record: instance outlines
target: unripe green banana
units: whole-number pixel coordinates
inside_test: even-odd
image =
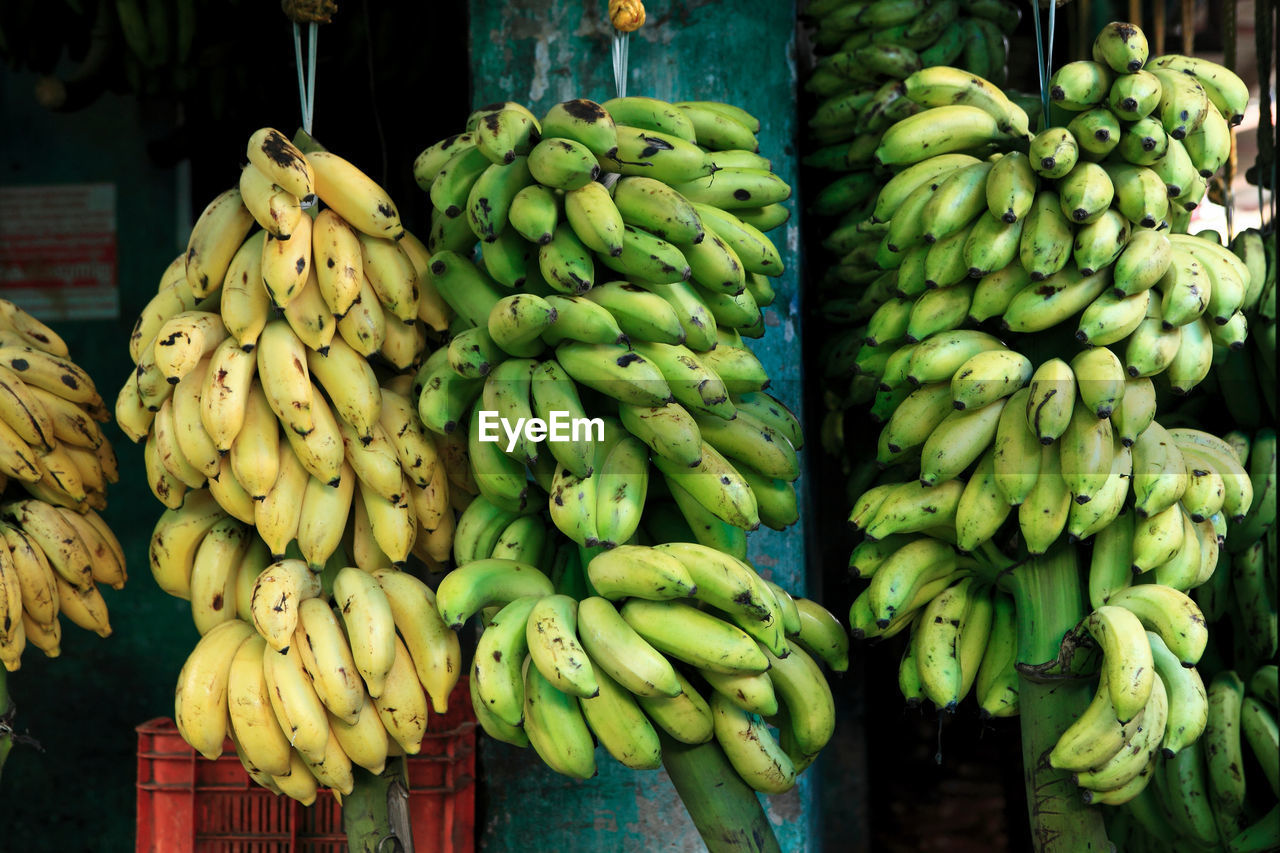
[[[1064,215],[1074,222],[1083,224],[1095,222],[1109,208],[1114,195],[1114,189],[1106,172],[1101,166],[1091,162],[1081,161],[1058,184],[1061,207]]]
[[[914,385],[948,381],[958,368],[973,355],[984,350],[1006,348],[999,339],[989,334],[975,330],[954,330],[933,335],[924,340],[910,352],[907,364],[907,379]]]
[[[510,354],[521,357],[530,357],[542,351],[543,347],[539,339],[540,335],[556,321],[556,309],[544,299],[531,293],[518,293],[503,298],[496,303],[490,313],[487,322],[488,333],[495,343]]]
[[[1081,274],[1089,276],[1110,266],[1125,248],[1132,232],[1130,222],[1114,208],[1108,208],[1095,220],[1078,228],[1074,236],[1073,259]]]
[[[1161,82],[1161,94],[1157,111],[1167,133],[1175,139],[1182,139],[1199,128],[1205,121],[1209,112],[1217,112],[1209,100],[1206,91],[1195,76],[1174,70],[1152,66],[1150,70]]]
[[[1052,76],[1049,83],[1049,95],[1051,102],[1062,108],[1076,112],[1083,111],[1101,104],[1106,100],[1114,75],[1110,67],[1095,61],[1079,60],[1062,65]]]
[[[1164,371],[1176,356],[1181,339],[1181,327],[1165,328],[1160,316],[1160,307],[1152,300],[1144,319],[1126,341],[1123,359],[1129,376],[1134,377],[1153,376]]]
[[[1070,259],[1073,242],[1072,226],[1062,211],[1062,205],[1058,194],[1052,190],[1042,189],[1037,194],[1032,207],[1027,216],[1021,237],[1019,255],[1022,264],[1030,274],[1033,282],[1041,281],[1062,269]]]
[[[1003,268],[987,274],[981,278],[974,292],[970,307],[969,320],[978,323],[1003,314],[1015,296],[1030,283],[1029,274],[1017,260],[1011,262]]]
[[[963,259],[968,268],[968,275],[973,278],[981,278],[993,272],[1004,269],[1017,259],[1025,220],[1009,223],[985,210],[968,231],[963,253]]]
[[[1111,415],[1115,434],[1125,446],[1132,446],[1153,419],[1156,405],[1154,385],[1150,379],[1145,377],[1135,378],[1126,378],[1124,394]]]
[[[927,243],[935,243],[959,231],[971,222],[986,206],[986,182],[993,164],[985,161],[957,169],[934,192],[920,213],[924,225],[923,238]]]
[[[965,151],[999,139],[1002,135],[996,119],[980,108],[961,104],[956,104],[923,111],[898,122],[885,131],[875,154],[876,161],[882,165],[911,165],[934,155]]]
[[[1158,120],[1151,116],[1137,120],[1124,128],[1117,150],[1123,158],[1131,164],[1149,166],[1164,156],[1168,149],[1171,140]]]
[[[1152,287],[1163,277],[1172,261],[1173,249],[1168,236],[1160,231],[1141,229],[1134,232],[1114,264],[1113,285],[1116,291],[1124,295],[1132,295]]]
[[[1202,176],[1208,178],[1214,175],[1228,160],[1230,156],[1232,135],[1228,123],[1216,110],[1210,110],[1200,127],[1188,133],[1182,140],[1189,156]]]
[[[601,106],[611,115],[616,123],[630,127],[667,134],[689,142],[695,142],[696,136],[692,122],[684,112],[668,102],[652,98],[632,96],[613,99],[603,102]]]
[[[1021,221],[1031,209],[1038,184],[1037,176],[1027,155],[1020,152],[1010,152],[995,162],[988,175],[985,189],[988,208],[991,214],[1008,223]]]
[[[1140,517],[1149,517],[1175,505],[1184,493],[1187,485],[1186,464],[1182,454],[1173,438],[1163,426],[1153,420],[1138,436],[1133,445],[1133,471],[1132,484],[1134,495],[1134,506]]]
[[[1137,25],[1121,22],[1110,22],[1102,29],[1095,38],[1092,48],[1092,54],[1095,61],[1106,64],[1119,74],[1132,74],[1142,69],[1148,59],[1148,46],[1146,37]]]
[[[994,439],[1001,413],[1007,401],[1001,398],[980,408],[951,412],[932,432],[922,448],[920,481],[928,486],[955,478],[979,457]]]
[[[1013,394],[1031,378],[1034,369],[1031,361],[1021,354],[1010,350],[989,350],[974,355],[964,362],[951,379],[950,388],[953,404],[956,409],[976,409]]]
[[[533,178],[545,187],[567,191],[578,189],[595,180],[600,175],[600,166],[594,154],[583,144],[567,138],[546,138],[533,147],[528,156],[528,166]]]
[[[1044,554],[1064,531],[1068,519],[1072,496],[1062,475],[1059,448],[1052,446],[1042,446],[1040,453],[1040,465],[1035,483],[1019,507],[1018,520],[1020,529],[1028,551],[1033,554]]]
[[[552,189],[541,185],[531,185],[523,188],[512,198],[508,211],[508,222],[518,234],[529,242],[539,245],[545,244],[551,240],[559,217],[559,202]]]
[[[1059,440],[1059,461],[1061,473],[1068,490],[1077,504],[1089,503],[1106,486],[1111,473],[1114,449],[1110,419],[1097,417],[1085,406],[1075,406],[1067,429]]]
[[[1137,121],[1150,115],[1159,104],[1162,87],[1158,78],[1149,71],[1140,70],[1131,74],[1124,74],[1117,76],[1111,87],[1108,99],[1109,105],[1117,117],[1125,121]]]
[[[553,106],[541,120],[541,137],[546,138],[562,138],[572,140],[584,146],[598,157],[612,157],[616,154],[617,134],[614,117],[601,105],[586,99],[573,99]]]
[[[610,194],[603,184],[593,181],[565,193],[564,204],[566,219],[581,242],[592,251],[616,257],[623,252],[623,219]]]
[[[1112,351],[1104,346],[1083,350],[1072,359],[1070,366],[1075,376],[1078,391],[1086,409],[1099,419],[1108,419],[1123,397],[1126,377],[1124,367]]]
[[[1119,144],[1122,132],[1120,124],[1113,112],[1102,106],[1076,114],[1067,125],[1067,129],[1076,140],[1080,153],[1080,158],[1093,162],[1098,162],[1106,158]]]
[[[1155,172],[1144,166],[1111,163],[1105,165],[1115,190],[1116,207],[1135,225],[1150,229],[1158,228],[1167,219],[1169,212],[1169,199],[1164,183]]]
[[[591,289],[595,280],[595,268],[591,253],[578,237],[569,223],[565,221],[557,225],[551,240],[538,248],[538,263],[540,272],[547,283],[554,289],[569,295],[580,295]]]
[[[1161,297],[1160,313],[1163,326],[1167,328],[1184,326],[1200,317],[1208,308],[1212,279],[1196,258],[1188,252],[1175,247],[1172,262],[1165,274],[1157,284]]]
[[[1061,178],[1071,171],[1079,158],[1079,150],[1077,142],[1071,132],[1062,127],[1053,127],[1040,132],[1031,140],[1028,157],[1033,169],[1042,177],[1053,179]]]
[[[1028,425],[1043,445],[1050,445],[1060,437],[1069,424],[1076,394],[1076,383],[1074,373],[1069,365],[1060,359],[1055,358],[1045,362],[1035,371],[1031,378],[1025,411]]]
[[[1080,322],[1074,337],[1089,346],[1102,347],[1122,341],[1131,334],[1146,317],[1148,303],[1151,299],[1151,291],[1141,291],[1133,296],[1117,296],[1114,290],[1094,299],[1080,317]]]

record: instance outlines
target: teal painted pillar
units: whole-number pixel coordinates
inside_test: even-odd
[[[789,0],[646,2],[647,24],[630,38],[627,93],[671,100],[719,100],[737,104],[761,118],[760,152],[772,160],[774,170],[793,187],[797,185],[795,147],[796,118],[795,7]],[[600,750],[597,757],[599,777],[582,784],[547,770],[530,751],[515,749],[485,738],[482,743],[487,820],[482,829],[482,845],[490,850],[563,851],[609,849],[627,853],[653,850],[692,851],[705,849],[664,773],[628,771]],[[540,0],[470,1],[472,107],[507,99],[523,103],[540,115],[560,101],[582,96],[602,102],[616,95],[610,51],[612,33],[604,0],[588,3]],[[772,377],[771,391],[799,413],[802,404],[798,230],[794,196],[792,221],[769,234],[781,252],[788,271],[776,284],[778,298],[764,313],[768,330],[764,338],[750,343]],[[799,524],[782,533],[762,528],[751,536],[751,559],[763,574],[799,594],[809,591],[804,532]],[[816,772],[809,772],[793,792],[766,800],[766,810],[784,851],[817,850]],[[802,519],[807,501],[802,490]]]

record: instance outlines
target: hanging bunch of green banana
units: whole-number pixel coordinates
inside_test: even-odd
[[[606,548],[632,541],[655,498],[668,497],[697,541],[745,558],[745,533],[762,523],[780,529],[796,521],[795,491],[801,428],[787,408],[764,391],[770,378],[742,338],[764,334],[762,307],[774,299],[769,277],[782,274],[781,257],[762,231],[785,222],[789,189],[755,150],[758,121],[733,106],[703,102],[674,104],[633,96],[598,104],[581,98],[556,105],[539,121],[517,103],[477,109],[463,133],[431,146],[418,158],[414,173],[433,201],[429,280],[455,313],[449,346],[426,359],[413,384],[422,423],[441,436],[464,436],[477,499],[510,517],[548,507],[553,526],[583,548]],[[456,563],[487,557],[495,537],[476,548],[463,518],[454,552]],[[658,471],[654,499],[649,499],[650,460]],[[531,435],[520,427],[538,421],[544,432]],[[500,434],[499,421],[518,434]]]
[[[1171,206],[1194,205],[1199,197],[1184,198],[1133,150],[1122,143],[1092,150],[1079,140],[1100,138],[1072,126],[1048,128],[1032,138],[1024,154],[1000,127],[1009,105],[975,85],[971,97],[917,114],[887,130],[877,157],[902,168],[879,194],[860,247],[866,261],[884,270],[860,297],[869,314],[864,344],[851,359],[865,388],[874,389],[898,343],[914,344],[940,332],[985,323],[1009,334],[1040,335],[1075,319],[1075,339],[1089,347],[1116,347],[1129,377],[1164,375],[1174,393],[1184,394],[1207,376],[1216,352],[1245,346],[1247,314],[1259,304],[1264,284],[1240,258],[1214,240],[1187,236],[1170,227]],[[1180,127],[1171,116],[1187,112],[1181,101],[1161,111],[1165,124],[1147,115],[1145,133],[1161,150],[1178,149]],[[1005,149],[1001,156],[981,160],[966,152],[985,146]],[[1201,89],[1202,107],[1198,114],[1226,121]],[[1139,73],[1121,75],[1095,95],[1099,100]],[[1063,73],[1080,63],[1071,63],[1054,75],[1053,93],[1078,90],[1063,88]],[[1112,42],[1113,24],[1098,37],[1099,51]],[[1110,66],[1094,61],[1095,72],[1109,81]],[[882,398],[874,408],[889,407]]]
[[[822,607],[761,578],[748,563],[697,543],[672,542],[653,546],[623,545],[598,553],[583,565],[572,542],[556,546],[555,569],[550,575],[518,554],[473,560],[450,572],[439,585],[437,603],[444,623],[459,629],[472,615],[484,615],[485,627],[476,649],[470,683],[477,720],[492,737],[522,747],[532,746],[548,767],[580,780],[596,775],[596,742],[620,763],[635,769],[654,769],[662,764],[658,730],[683,743],[696,744],[716,739],[741,777],[758,792],[779,793],[789,790],[834,732],[834,701],[819,662],[838,672],[847,668],[847,636],[838,621]]]
[[[1253,669],[1224,669],[1205,681],[1194,679],[1198,694],[1190,704],[1203,731],[1199,739],[1174,751],[1164,748],[1145,772],[1152,781],[1121,808],[1108,813],[1108,836],[1120,850],[1212,849],[1244,853],[1259,853],[1280,848],[1280,796],[1276,772],[1280,764],[1280,738],[1277,727],[1276,663],[1272,662]],[[1177,687],[1168,690],[1168,725],[1173,725],[1186,715],[1174,704],[1179,697]]]
[[[839,670],[847,665],[847,636],[837,620],[820,607],[763,580],[747,562],[747,532],[762,523],[779,530],[795,522],[800,426],[788,408],[765,392],[769,377],[741,338],[761,336],[782,259],[764,232],[785,222],[790,191],[757,152],[758,121],[731,105],[628,97],[599,104],[581,99],[558,104],[539,120],[515,102],[481,108],[462,132],[425,150],[414,173],[433,201],[430,278],[456,314],[447,350],[427,358],[413,383],[423,424],[441,435],[464,435],[473,490],[459,516],[453,551],[455,566],[439,588],[440,613],[455,628],[476,612],[485,618],[471,679],[476,717],[493,737],[533,749],[556,772],[585,779],[595,773],[594,740],[626,766],[651,769],[661,763],[658,729],[685,743],[719,742],[743,779],[760,792],[787,791],[832,734],[834,703],[814,654]],[[776,741],[762,719],[780,727]],[[520,430],[536,420],[540,433]]]
[[[824,444],[833,455],[844,458],[841,426],[846,409],[869,398],[853,361],[867,331],[861,326],[875,306],[859,298],[880,275],[864,251],[858,251],[877,192],[889,177],[873,158],[887,127],[933,104],[948,103],[955,93],[971,86],[973,76],[1004,82],[1008,36],[1019,23],[1020,10],[1005,0],[962,3],[957,0],[882,0],[872,3],[810,3],[802,13],[813,25],[813,43],[819,57],[804,87],[820,100],[808,118],[810,149],[801,162],[811,168],[816,190],[809,205],[807,227],[836,258],[816,274],[814,321],[824,324],[823,375],[830,385],[825,397]],[[1027,131],[1027,116],[1010,111],[1021,132]]]
[[[128,347],[135,366],[116,397],[116,420],[130,440],[143,443],[148,484],[166,508],[154,527],[149,550],[151,573],[162,590],[188,601],[201,638],[179,676],[174,717],[184,738],[206,757],[216,758],[227,735],[257,783],[309,804],[322,784],[340,795],[351,791],[353,763],[379,773],[389,756],[420,749],[429,704],[443,713],[462,664],[457,637],[438,618],[431,589],[401,569],[413,555],[431,569],[442,569],[452,552],[457,494],[472,484],[461,445],[423,429],[412,394],[412,375],[452,316],[427,277],[428,250],[402,226],[393,200],[356,166],[304,138],[305,153],[274,128],[252,134],[238,185],[215,198],[194,223],[187,247],[162,274],[156,294],[139,315]]]
[[[1114,816],[1108,828],[1112,839],[1127,837],[1130,847],[1179,843],[1242,851],[1274,850],[1280,844],[1279,799],[1275,772],[1280,763],[1280,739],[1277,735],[1276,661],[1277,657],[1276,545],[1275,538],[1276,442],[1274,429],[1266,428],[1251,436],[1236,431],[1226,436],[1243,467],[1247,465],[1255,499],[1243,519],[1233,519],[1228,525],[1220,565],[1209,581],[1192,592],[1206,625],[1195,632],[1207,634],[1207,644],[1199,666],[1198,688],[1180,699],[1193,709],[1202,737],[1182,750],[1168,751],[1154,769],[1154,783]],[[1158,654],[1154,657],[1157,671],[1168,680]],[[1174,720],[1174,692],[1170,692],[1170,721]]]
[[[1261,294],[1256,303],[1245,310],[1250,332],[1244,349],[1228,351],[1214,376],[1221,397],[1234,424],[1243,430],[1253,430],[1276,420],[1276,351],[1275,347],[1276,311],[1275,283],[1276,279],[1276,240],[1273,225],[1264,230],[1248,229],[1236,234],[1230,247],[1250,270],[1251,276],[1262,280]]]
[[[8,671],[19,670],[24,649],[37,648],[48,657],[60,656],[61,630],[60,614],[74,625],[106,637],[112,633],[106,604],[97,585],[104,584],[120,590],[126,582],[124,549],[99,513],[106,507],[106,487],[119,480],[115,453],[98,425],[110,418],[89,374],[70,359],[67,344],[54,330],[9,300],[0,299],[0,535],[0,661]]]

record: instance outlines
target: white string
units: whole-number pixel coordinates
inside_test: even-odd
[[[293,37],[299,88],[301,121],[303,130],[310,136],[313,126],[316,66],[318,35],[318,23],[309,22],[308,29],[307,63],[304,71],[302,47],[301,27],[296,21],[293,25]]]
[[[1044,79],[1047,81],[1051,79],[1053,71],[1053,62],[1052,58],[1053,54],[1057,0],[1052,0],[1049,8],[1048,35],[1046,47],[1046,66]],[[1046,113],[1046,125],[1047,127],[1048,118]]]
[[[1043,34],[1041,28],[1039,9],[1039,0],[1032,0],[1033,20],[1036,38],[1037,66],[1043,112],[1041,126],[1046,129],[1049,125],[1049,100],[1046,73],[1046,64],[1044,58]]]
[[[300,101],[301,123],[304,129],[309,133],[310,123],[307,108],[307,89],[303,63],[301,43],[301,29],[299,23],[295,22],[292,25],[296,67],[298,79]]]
[[[310,136],[314,119],[314,104],[318,34],[318,22],[313,21],[309,23],[308,83],[306,117],[305,130]]]
[[[616,93],[619,98],[626,97],[629,50],[629,33],[615,31],[612,38],[611,52]]]

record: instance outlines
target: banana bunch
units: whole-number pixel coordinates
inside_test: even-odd
[[[849,383],[849,400],[871,403],[894,350],[936,333],[987,323],[1011,334],[1038,334],[1075,320],[1075,339],[1088,346],[1116,346],[1131,377],[1163,375],[1173,393],[1184,394],[1205,379],[1214,363],[1245,347],[1249,316],[1259,308],[1265,288],[1264,245],[1250,237],[1241,242],[1249,262],[1221,245],[1215,233],[1191,238],[1174,212],[1187,213],[1204,194],[1204,171],[1211,176],[1231,143],[1227,123],[1239,110],[1238,80],[1224,69],[1191,62],[1203,74],[1215,74],[1220,83],[1214,101],[1202,92],[1198,127],[1220,122],[1224,132],[1212,162],[1185,152],[1192,128],[1175,120],[1190,109],[1182,97],[1160,109],[1160,76],[1176,76],[1181,95],[1198,78],[1162,67],[1169,56],[1152,60],[1153,71],[1116,72],[1146,59],[1144,48],[1117,46],[1117,33],[1128,25],[1112,24],[1097,37],[1097,60],[1069,63],[1055,75],[1051,93],[1060,107],[1078,110],[1070,122],[1041,131],[1028,141],[1010,129],[1020,109],[995,86],[966,74],[949,99],[930,96],[929,75],[960,74],[954,69],[925,68],[903,82],[927,108],[888,127],[881,139],[876,162],[896,170],[869,206],[870,214],[838,230],[827,241],[844,254],[838,267],[860,291],[824,305],[824,315],[847,326],[826,352],[826,376]],[[1135,80],[1153,82],[1152,95],[1121,121],[1105,105],[1137,99]],[[872,412],[894,408],[894,397],[875,399]],[[1085,71],[1093,75],[1093,88],[1085,90]],[[1134,54],[1126,65],[1119,57],[1126,50]],[[1134,27],[1132,42],[1146,44]]]
[[[1219,567],[1207,583],[1193,590],[1210,640],[1195,670],[1162,663],[1161,646],[1152,638],[1155,671],[1169,683],[1199,670],[1193,688],[1180,703],[1170,692],[1170,723],[1185,705],[1195,709],[1194,718],[1202,736],[1182,749],[1166,751],[1152,774],[1156,784],[1138,794],[1110,820],[1109,836],[1117,840],[1127,833],[1131,843],[1222,845],[1231,850],[1273,850],[1280,841],[1280,827],[1275,820],[1280,794],[1276,787],[1277,750],[1276,618],[1275,432],[1268,427],[1251,436],[1236,431],[1227,436],[1242,466],[1247,466],[1255,500],[1244,518],[1230,521]],[[1159,630],[1143,619],[1151,631]],[[1194,633],[1205,634],[1204,625]]]
[[[810,3],[804,13],[814,23],[813,42],[820,57],[804,87],[820,99],[808,120],[811,149],[801,161],[814,171],[816,187],[809,212],[821,218],[815,229],[822,246],[838,257],[817,276],[818,317],[824,326],[824,378],[831,381],[825,396],[827,432],[838,433],[849,406],[867,402],[874,391],[854,360],[867,332],[850,324],[865,319],[879,303],[869,305],[860,295],[884,288],[871,284],[881,275],[868,256],[871,237],[864,231],[878,192],[887,179],[873,159],[883,134],[892,124],[975,87],[974,76],[1003,82],[1006,68],[1008,36],[1016,28],[1022,12],[1003,0],[974,3],[885,0],[877,3]],[[1030,119],[1020,108],[1010,108],[1008,121],[1024,134]],[[845,460],[842,442],[833,438],[830,453]],[[985,97],[1004,99],[992,85]]]
[[[1260,282],[1258,298],[1246,300],[1245,312],[1251,330],[1244,349],[1233,349],[1223,354],[1215,351],[1216,360],[1221,368],[1217,373],[1217,387],[1234,424],[1244,430],[1253,430],[1276,420],[1276,360],[1275,339],[1276,309],[1275,305],[1276,253],[1274,228],[1265,232],[1249,229],[1238,233],[1231,242],[1231,249],[1251,271],[1251,282]]]
[[[1163,747],[1129,787],[1135,789],[1126,798],[1115,791],[1094,795],[1093,802],[1125,803],[1108,817],[1108,836],[1127,850],[1146,844],[1148,849],[1166,849],[1179,844],[1200,849],[1243,851],[1275,850],[1280,843],[1280,809],[1276,767],[1280,765],[1280,741],[1277,737],[1276,666],[1273,662],[1259,667],[1246,679],[1233,669],[1218,672],[1205,688],[1196,678],[1202,700],[1194,704],[1204,734],[1175,752]],[[1097,724],[1097,737],[1113,741],[1122,727],[1115,720]],[[1174,724],[1180,713],[1172,689],[1168,697],[1167,725]],[[1144,737],[1140,731],[1130,736],[1132,742]],[[1149,704],[1142,716],[1152,713]]]
[[[1198,429],[1163,427],[1156,419],[1156,392],[1150,378],[1129,376],[1117,356],[1105,347],[1083,350],[1069,362],[1054,358],[1034,368],[1031,361],[983,331],[959,330],[938,333],[898,351],[883,379],[899,401],[880,431],[876,459],[891,475],[856,498],[850,520],[871,541],[930,530],[966,552],[977,552],[999,534],[1017,507],[1016,528],[1028,554],[1044,554],[1064,534],[1076,542],[1098,536],[1096,603],[1127,583],[1129,572],[1155,571],[1158,581],[1185,591],[1206,582],[1213,570],[1227,519],[1245,517],[1254,498],[1254,484],[1227,442]]]
[[[899,665],[899,687],[909,706],[916,706],[927,700],[951,714],[972,691],[983,719],[1018,716],[1019,675],[1015,667],[1017,655],[1017,634],[1012,597],[960,568],[944,579],[945,583],[930,582],[937,593],[919,608],[904,611],[902,620],[879,629],[879,636],[888,636],[907,626],[910,634]]]
[[[594,776],[596,742],[619,762],[634,769],[656,769],[662,761],[657,729],[686,744],[718,740],[741,777],[757,791],[777,794],[789,789],[833,734],[834,700],[818,661],[839,672],[847,667],[847,636],[837,620],[820,606],[761,578],[749,564],[706,545],[673,542],[654,546],[620,545],[580,562],[574,545],[561,543],[554,572],[504,554],[462,563],[442,580],[435,599],[444,624],[457,629],[475,614],[486,623],[474,656],[469,685],[478,722],[492,737],[522,747],[531,746],[550,768],[579,780]]]
[[[229,737],[244,767],[257,784],[310,805],[322,785],[339,797],[352,791],[354,765],[379,774],[389,757],[420,752],[430,713],[444,713],[463,667],[457,635],[442,622],[433,590],[412,575],[389,567],[370,572],[354,567],[331,567],[322,580],[305,561],[289,558],[261,566],[261,573],[237,584],[235,569],[225,588],[228,600],[237,602],[227,617],[208,627],[184,664],[175,689],[175,720],[182,737],[207,759],[219,757]]]
[[[5,540],[0,552],[0,660],[10,672],[19,668],[22,653],[29,644],[53,658],[60,654],[60,613],[74,624],[105,637],[111,633],[106,604],[96,584],[122,588],[126,579],[123,548],[98,512],[106,507],[106,487],[119,479],[115,454],[98,425],[110,418],[89,374],[70,360],[67,345],[56,332],[8,300],[0,299],[0,530]]]
[[[1242,466],[1246,466],[1254,496],[1250,509],[1243,517],[1230,521],[1222,559],[1225,570],[1215,573],[1208,583],[1195,590],[1196,598],[1208,622],[1224,634],[1218,643],[1220,656],[1228,665],[1247,670],[1254,663],[1275,661],[1278,645],[1276,578],[1277,548],[1276,543],[1276,437],[1274,428],[1265,428],[1250,437],[1238,432],[1228,435]]]
[[[881,135],[889,126],[920,111],[923,105],[905,82],[924,70],[932,96],[942,97],[942,88],[965,87],[968,73],[1003,84],[1007,60],[1008,36],[1017,26],[1022,12],[1006,0],[985,0],[963,4],[949,0],[881,0],[875,3],[811,2],[803,13],[813,24],[812,42],[820,55],[804,87],[820,99],[808,121],[810,139],[816,147],[802,162],[815,168],[840,174],[816,195],[811,209],[821,216],[842,216],[835,228],[858,221],[856,211],[866,206],[881,182],[872,170]],[[957,65],[965,71],[933,72],[931,68]],[[1015,120],[1023,134],[1028,129],[1025,113]]]
[[[302,151],[275,129],[263,128],[251,136],[239,185],[214,198],[192,228],[187,250],[170,264],[131,333],[130,354],[136,367],[120,389],[115,406],[117,421],[132,441],[143,442],[148,484],[167,509],[154,534],[161,539],[169,528],[184,531],[172,552],[152,552],[152,570],[164,589],[185,590],[197,567],[196,550],[216,519],[224,553],[251,553],[254,567],[295,552],[317,572],[343,547],[349,561],[369,571],[404,562],[411,553],[436,568],[449,556],[453,522],[446,448],[420,424],[411,396],[412,374],[429,347],[428,334],[447,328],[451,314],[426,277],[427,250],[401,226],[393,201],[354,165],[325,150]],[[212,596],[239,560],[221,562],[199,586]],[[209,599],[192,600],[197,624],[207,624]],[[233,532],[253,527],[256,537]]]
[[[558,104],[539,120],[514,101],[482,108],[471,114],[464,131],[422,151],[414,175],[433,203],[427,279],[454,313],[449,344],[424,360],[411,385],[420,420],[442,440],[465,443],[476,529],[499,535],[498,523],[547,505],[554,527],[582,548],[614,548],[637,536],[650,490],[650,460],[662,477],[653,477],[654,498],[669,497],[699,541],[744,558],[745,532],[763,524],[781,529],[795,521],[800,431],[796,417],[765,391],[770,377],[742,338],[764,335],[763,308],[775,298],[769,277],[782,274],[780,255],[764,232],[786,221],[789,189],[756,151],[759,121],[732,105],[629,97],[598,104],[581,98]],[[455,543],[455,563],[487,556],[470,541]],[[459,518],[458,539],[471,538],[472,519]]]

